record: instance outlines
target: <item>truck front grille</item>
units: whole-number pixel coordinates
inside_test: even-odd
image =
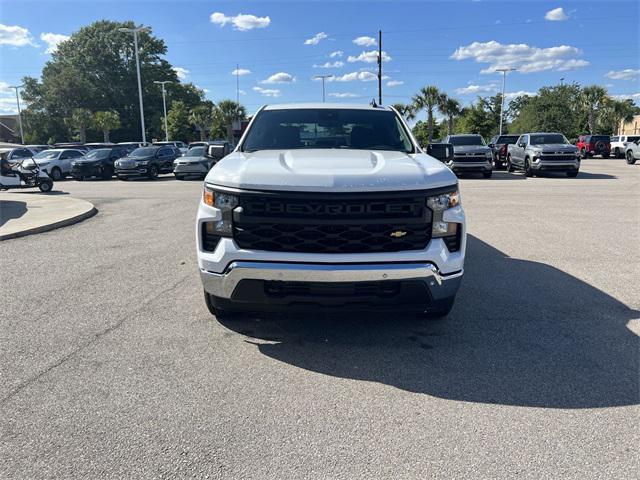
[[[486,156],[483,154],[474,155],[472,154],[469,154],[465,155],[454,155],[454,161],[457,162],[486,162],[487,160]]]
[[[426,194],[411,193],[367,194],[281,194],[277,193],[241,195],[239,205],[234,214],[233,228],[234,240],[243,249],[306,253],[360,253],[389,252],[424,249],[430,241],[432,214],[426,206]]]

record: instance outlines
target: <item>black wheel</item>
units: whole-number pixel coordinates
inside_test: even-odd
[[[506,168],[507,172],[512,173],[513,173],[515,169],[511,161],[511,157],[509,155],[507,158]]]
[[[49,180],[43,180],[39,185],[39,187],[40,191],[45,192],[49,192],[52,190],[53,186],[53,181]]]
[[[152,180],[154,180],[157,178],[158,174],[158,172],[157,167],[156,167],[152,165],[152,166],[149,167],[148,174],[148,178]]]
[[[633,153],[630,149],[626,154],[626,160],[627,164],[631,165],[635,164],[636,160],[633,155]]]
[[[566,176],[570,178],[576,178],[579,172],[578,170],[572,170],[574,171],[570,171],[566,172]]]
[[[617,158],[621,158],[621,156],[622,156],[618,147],[616,147],[614,151],[614,157]]]
[[[588,153],[587,155],[586,149],[583,148],[580,153],[581,158],[584,159],[588,158]]]
[[[526,177],[533,177],[534,175],[534,174],[530,166],[529,159],[525,159],[524,169],[524,173]]]
[[[492,170],[488,170],[490,171],[484,171],[482,174],[483,178],[487,179],[492,177]]]
[[[61,170],[57,167],[54,167],[51,171],[51,175],[50,173],[51,178],[55,181],[59,181],[62,180],[62,174]]]
[[[205,302],[209,312],[219,320],[232,320],[237,316],[233,312],[226,310],[221,309],[215,306],[213,296],[204,291]]]
[[[112,179],[113,175],[114,172],[112,167],[108,166],[106,166],[103,171],[101,177],[104,180],[108,180]]]

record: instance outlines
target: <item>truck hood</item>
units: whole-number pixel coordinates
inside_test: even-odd
[[[536,151],[541,151],[545,153],[552,153],[557,152],[568,153],[572,153],[577,152],[578,148],[572,145],[562,144],[541,144],[537,145],[531,145],[530,148]]]
[[[454,145],[454,153],[459,154],[484,154],[492,151],[488,146],[476,145],[457,145],[459,146]]]
[[[265,150],[253,152],[234,152],[222,159],[210,171],[205,180],[209,184],[242,189],[292,191],[328,191],[332,192],[420,190],[454,185],[458,182],[454,174],[439,161],[425,154],[409,154],[393,151],[383,151],[328,149],[297,149],[293,150]]]

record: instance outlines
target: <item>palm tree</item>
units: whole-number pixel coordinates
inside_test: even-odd
[[[621,124],[629,122],[633,120],[635,111],[633,100],[629,99],[622,100],[610,99],[610,107],[614,123],[613,128],[614,133],[619,135]]]
[[[597,126],[596,124],[598,115],[604,107],[608,97],[607,92],[605,88],[597,85],[592,85],[583,88],[581,93],[582,105],[587,117],[589,133],[594,134]]]
[[[85,108],[74,108],[71,116],[65,120],[71,131],[78,134],[79,140],[82,144],[86,142],[86,131],[91,126],[93,119],[91,111]]]
[[[203,103],[191,109],[189,116],[189,121],[199,130],[200,134],[200,140],[202,141],[206,140],[207,133],[207,129],[211,124],[214,117],[213,109],[211,105]]]
[[[109,142],[110,131],[116,129],[120,128],[121,125],[119,116],[117,112],[111,111],[99,111],[94,114],[93,119],[93,124],[95,128],[103,132],[104,142]]]
[[[427,86],[420,89],[420,91],[412,99],[412,105],[416,112],[426,108],[427,114],[428,140],[430,144],[433,138],[434,122],[434,110],[438,105],[441,99],[441,93],[436,86]]]
[[[447,117],[447,131],[450,136],[453,132],[454,118],[461,114],[461,105],[459,101],[453,98],[449,97],[444,93],[440,97],[438,108],[441,113]]]
[[[218,124],[219,127],[223,127],[226,133],[227,140],[231,142],[233,141],[233,125],[234,121],[243,121],[246,117],[246,110],[244,106],[232,100],[222,100],[216,105],[213,122]]]
[[[405,120],[409,121],[415,119],[416,113],[412,105],[408,104],[397,103],[392,105],[393,108],[398,111]]]

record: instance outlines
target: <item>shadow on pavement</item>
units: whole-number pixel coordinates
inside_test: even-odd
[[[26,214],[28,210],[26,202],[19,201],[5,200],[0,200],[0,227],[10,220],[19,218]]]
[[[546,264],[510,258],[477,238],[469,236],[465,278],[455,307],[448,319],[434,322],[395,314],[315,315],[271,317],[250,316],[223,322],[224,326],[246,336],[263,354],[273,359],[311,371],[342,378],[378,382],[409,391],[460,401],[548,408],[591,408],[640,404],[638,338],[626,325],[637,313],[614,298],[582,281]]]

